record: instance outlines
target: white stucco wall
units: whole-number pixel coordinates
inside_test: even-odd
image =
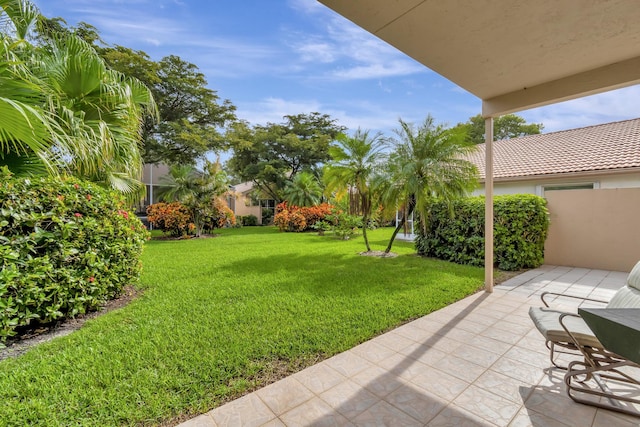
[[[594,183],[594,188],[604,189],[627,188],[640,188],[640,172],[636,173],[622,174],[597,175],[580,177],[568,177],[564,178],[560,177],[528,181],[500,182],[494,182],[494,195],[513,194],[532,194],[543,195],[542,187],[547,186],[551,186]],[[484,184],[472,193],[473,196],[484,195]]]

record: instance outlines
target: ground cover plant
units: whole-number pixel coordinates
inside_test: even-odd
[[[84,425],[148,425],[171,424],[203,412],[282,376],[349,348],[409,320],[428,313],[478,290],[483,282],[483,269],[417,257],[411,242],[396,243],[397,258],[359,257],[363,237],[342,241],[312,233],[280,233],[275,226],[223,229],[217,238],[147,242],[143,256],[142,296],[126,307],[87,322],[83,328],[70,335],[37,346],[18,358],[0,361],[0,424],[41,426]],[[388,228],[370,231],[372,249],[384,249],[392,230]]]

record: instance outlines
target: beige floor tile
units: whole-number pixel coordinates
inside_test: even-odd
[[[280,416],[280,419],[288,426],[310,426],[317,427],[352,426],[353,424],[342,415],[338,413],[324,401],[318,397],[314,398],[291,410]]]
[[[597,409],[595,419],[592,427],[636,427],[640,426],[640,418],[620,413],[618,413],[603,409]]]
[[[324,363],[319,363],[291,376],[299,381],[303,385],[315,394],[319,394],[331,388],[341,382],[346,380],[346,377],[331,367]]]
[[[416,341],[414,341],[392,331],[377,337],[373,341],[386,347],[397,352],[401,352],[405,348],[410,345],[414,345]]]
[[[293,377],[289,377],[261,389],[256,392],[257,396],[278,416],[284,413],[306,401],[312,398],[314,394]]]
[[[493,324],[494,328],[498,329],[515,334],[519,335],[520,338],[527,333],[535,327],[531,321],[528,325],[524,325],[512,322],[507,318]]]
[[[351,420],[381,400],[381,399],[353,381],[348,380],[319,395],[319,397],[331,406],[335,410],[346,417],[347,419]]]
[[[352,377],[351,380],[352,380],[378,396],[383,397],[387,395],[402,385],[400,378],[378,366],[373,366]]]
[[[213,410],[209,413],[219,427],[258,427],[277,417],[269,408],[254,392]]]
[[[502,357],[489,369],[522,381],[528,384],[534,385],[537,384],[544,375],[543,370],[534,366],[530,365],[505,357]]]
[[[178,427],[218,427],[211,415],[207,413],[207,414],[200,415],[185,422],[178,425]]]
[[[586,405],[579,404],[574,402],[569,398],[558,392],[552,392],[547,389],[539,388],[535,388],[525,403],[526,408],[545,415],[563,423],[573,426],[591,426],[595,418],[596,408]]]
[[[454,356],[448,355],[433,366],[440,370],[458,378],[466,382],[471,383],[479,377],[485,372],[485,368],[476,364]]]
[[[531,350],[547,355],[547,360],[549,360],[549,349],[546,347],[544,338],[541,335],[533,337],[529,336],[525,336],[519,341],[515,345],[515,346],[526,349]]]
[[[362,357],[350,351],[346,351],[331,358],[324,361],[324,363],[346,377],[350,377],[360,372],[369,367],[373,366],[373,364]]]
[[[358,426],[367,427],[420,427],[424,425],[424,423],[417,420],[390,404],[384,401],[380,401],[353,419],[354,424]]]
[[[447,328],[445,324],[434,319],[429,315],[423,317],[410,322],[410,325],[426,330],[426,331],[437,332],[443,328]]]
[[[441,398],[414,384],[407,383],[384,398],[384,400],[416,419],[424,423],[434,418],[449,402]]]
[[[500,358],[498,354],[485,350],[469,345],[462,345],[449,355],[458,357],[467,361],[483,367],[488,368]]]
[[[464,321],[468,321],[480,324],[487,326],[490,326],[496,323],[498,321],[494,318],[485,316],[479,314],[472,313],[470,314],[464,318]]]
[[[500,355],[502,355],[508,351],[513,345],[507,343],[490,338],[477,335],[467,343],[472,346],[484,350]]]
[[[474,320],[465,319],[455,325],[455,328],[459,328],[474,334],[478,334],[483,331],[489,327],[493,327],[493,325],[490,326],[485,324],[474,321]]]
[[[501,329],[492,328],[488,328],[479,335],[490,338],[510,344],[514,344],[518,342],[523,336],[516,333],[501,330]]]
[[[450,353],[456,350],[460,346],[464,344],[460,342],[444,336],[437,336],[440,338],[436,341],[431,343],[432,347],[446,353]]]
[[[287,427],[285,423],[283,423],[280,419],[276,418],[272,420],[271,420],[266,423],[261,425],[260,427]]]
[[[536,367],[542,369],[549,367],[550,360],[549,359],[549,355],[539,352],[522,348],[517,346],[514,346],[508,351],[504,355],[504,357],[510,358]]]
[[[491,370],[488,370],[475,381],[474,385],[482,388],[514,402],[522,404],[532,391],[531,385],[524,382]]]
[[[460,407],[486,420],[502,426],[507,426],[520,409],[522,405],[521,403],[516,403],[474,385],[472,385],[459,395],[453,402],[456,406]]]
[[[565,424],[541,414],[523,407],[513,420],[508,427],[575,427],[577,426]]]
[[[415,343],[415,344],[404,349],[401,353],[407,356],[426,364],[432,364],[437,362],[448,354],[431,346],[423,344]]]
[[[416,342],[425,342],[434,336],[434,332],[426,330],[411,324],[407,324],[395,329],[394,332],[401,335],[406,338],[410,339]]]
[[[396,376],[409,380],[429,369],[434,369],[430,366],[422,363],[408,356],[397,354],[379,363],[378,366],[386,370]]]
[[[409,382],[427,390],[448,402],[454,399],[468,387],[471,384],[437,369],[433,369],[424,370],[424,371],[418,375],[414,376]]]
[[[465,330],[456,328],[453,328],[446,331],[441,335],[445,337],[463,343],[465,343],[472,339],[477,334]]]
[[[377,363],[391,356],[397,352],[374,341],[368,341],[355,347],[351,351],[354,353],[373,363]]]
[[[498,424],[491,423],[476,415],[461,408],[454,405],[449,405],[432,420],[427,423],[426,426],[431,427],[496,427]]]

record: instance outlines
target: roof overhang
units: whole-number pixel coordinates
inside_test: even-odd
[[[455,0],[318,0],[322,3],[482,100],[484,117],[492,117],[632,85],[640,83],[640,7],[637,0],[497,0],[489,1]]]

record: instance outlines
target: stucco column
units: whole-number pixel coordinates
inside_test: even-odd
[[[493,251],[494,246],[493,241],[493,226],[494,222],[493,203],[493,117],[489,117],[485,119],[485,209],[485,292],[493,292],[493,260],[494,256]]]

